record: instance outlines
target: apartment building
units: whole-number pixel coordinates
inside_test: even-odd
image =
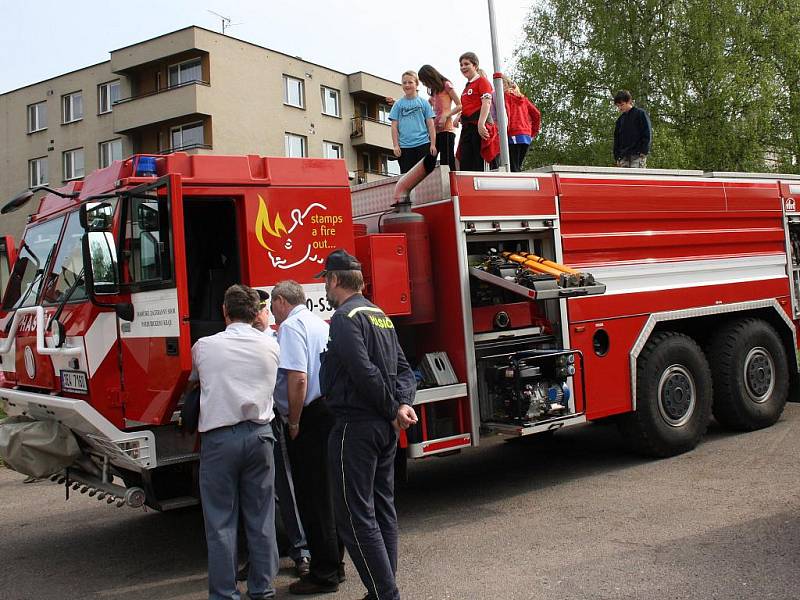
[[[47,184],[53,188],[135,153],[167,153],[174,152],[344,158],[355,182],[368,181],[399,173],[399,166],[393,158],[386,97],[400,97],[400,84],[363,72],[347,74],[241,40],[192,26],[110,52],[110,60],[0,95],[0,204],[27,187]],[[0,235],[22,233],[28,210],[0,216]]]

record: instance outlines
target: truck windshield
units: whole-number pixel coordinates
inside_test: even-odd
[[[59,250],[50,270],[47,286],[44,291],[44,301],[50,304],[62,302],[68,290],[75,284],[76,286],[69,298],[71,302],[86,299],[85,283],[83,281],[83,259],[81,242],[85,231],[80,224],[78,210],[69,215]],[[116,203],[116,198],[110,203],[112,212]]]
[[[15,275],[21,276],[21,284],[19,288],[10,285],[3,303],[3,309],[14,309],[34,305],[39,294],[47,261],[51,257],[57,243],[64,219],[62,215],[61,217],[36,225],[28,229],[22,242],[17,260],[21,264],[15,267]]]

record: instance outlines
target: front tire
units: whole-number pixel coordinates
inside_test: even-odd
[[[637,360],[637,399],[636,410],[620,420],[619,426],[622,432],[635,449],[641,453],[656,457],[669,457],[691,450],[701,441],[710,420],[712,401],[712,380],[710,368],[702,350],[690,336],[675,332],[662,332],[654,335],[647,344]]]
[[[781,340],[774,328],[763,320],[752,318],[730,323],[715,335],[710,346],[710,356],[714,386],[713,414],[718,422],[728,428],[741,431],[749,431],[771,426],[781,417],[788,396],[789,380],[787,355]]]

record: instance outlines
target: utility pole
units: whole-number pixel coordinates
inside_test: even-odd
[[[507,127],[507,117],[505,109],[503,81],[502,80],[502,65],[497,38],[494,5],[493,0],[488,0],[488,7],[490,23],[490,31],[492,47],[494,70],[493,80],[495,91],[497,122],[498,133],[500,137],[500,170],[509,171],[509,153]]]

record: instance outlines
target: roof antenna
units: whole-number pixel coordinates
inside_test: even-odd
[[[208,12],[217,17],[221,19],[221,31],[224,36],[226,33],[226,29],[243,23],[233,23],[231,18],[220,14],[214,11],[207,9],[207,13]]]

